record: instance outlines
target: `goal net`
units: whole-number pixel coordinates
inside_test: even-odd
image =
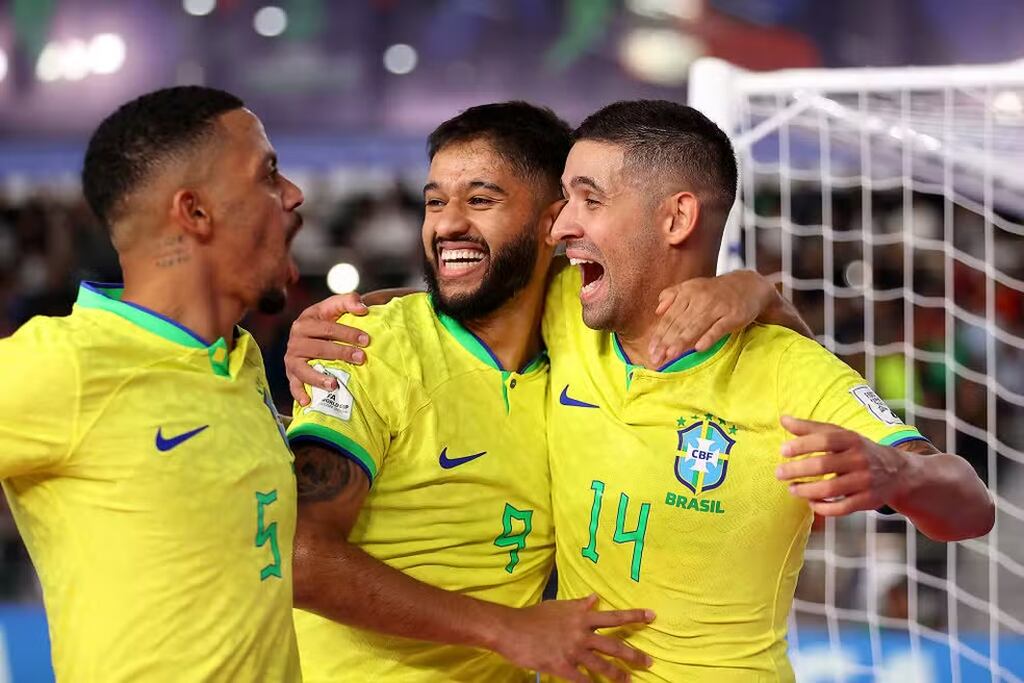
[[[932,543],[899,515],[861,514],[815,522],[789,628],[790,650],[799,681],[899,682],[1024,681],[1024,63],[964,67],[799,70],[761,73],[743,71],[716,59],[703,59],[691,71],[689,103],[714,119],[733,138],[740,167],[740,188],[724,239],[720,270],[748,266],[774,278],[828,348],[862,373],[890,405],[942,449],[967,457],[988,485],[999,507],[996,528],[985,538],[954,544]]]

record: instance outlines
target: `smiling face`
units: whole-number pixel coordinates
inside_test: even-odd
[[[544,234],[539,222],[544,203],[537,199],[534,184],[515,172],[485,138],[448,144],[434,155],[424,190],[425,211],[422,234],[425,253],[425,271],[428,291],[432,294],[437,310],[459,320],[470,320],[487,315],[504,304],[527,285],[538,266]]]
[[[585,324],[594,329],[620,330],[649,289],[648,270],[664,252],[653,225],[652,204],[625,174],[623,147],[612,143],[584,140],[576,143],[570,151],[562,179],[563,191],[568,200],[555,223],[551,237],[564,242],[571,263],[581,268],[583,286],[580,293]]]

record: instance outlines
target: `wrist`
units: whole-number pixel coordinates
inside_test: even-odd
[[[491,651],[504,656],[504,650],[510,642],[515,631],[510,625],[516,609],[492,603],[482,602],[478,627],[474,631],[474,646]]]
[[[885,448],[890,452],[887,460],[892,463],[888,469],[895,482],[892,492],[885,503],[894,509],[899,510],[907,505],[915,496],[920,484],[920,470],[922,463],[922,459],[890,446]]]

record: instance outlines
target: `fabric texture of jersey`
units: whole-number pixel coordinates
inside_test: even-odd
[[[330,393],[313,388],[311,404],[305,408],[296,405],[288,436],[294,448],[313,441],[355,461],[371,477],[371,489],[348,540],[385,563],[431,585],[510,606],[525,606],[539,601],[553,562],[553,537],[545,427],[548,363],[543,355],[519,372],[505,371],[486,345],[456,321],[436,314],[427,295],[416,293],[370,309],[369,316],[342,320],[366,330],[373,341],[364,366],[314,362],[339,380],[340,390]],[[466,647],[445,646],[387,636],[342,625],[296,609],[296,625],[305,680],[496,681],[533,680],[496,654]]]
[[[0,394],[0,476],[18,526],[40,577],[51,636],[54,670],[59,681],[297,681],[300,676],[292,619],[291,563],[295,516],[295,484],[291,456],[270,399],[260,350],[247,332],[238,331],[230,354],[223,339],[211,345],[175,323],[141,307],[121,301],[118,287],[83,284],[72,314],[62,318],[36,317],[0,345],[0,369],[5,387]]]
[[[724,683],[780,683],[794,680],[786,653],[786,626],[812,518],[811,508],[774,477],[782,443],[792,438],[778,423],[782,414],[836,424],[887,445],[922,437],[886,408],[858,374],[813,341],[781,327],[756,325],[721,340],[705,353],[690,352],[655,371],[632,365],[613,334],[587,329],[581,317],[579,270],[573,267],[558,274],[550,290],[543,327],[552,365],[548,424],[559,577],[559,598],[579,598],[597,592],[603,609],[650,608],[658,614],[651,626],[622,635],[656,661],[649,671],[634,671],[634,680]]]

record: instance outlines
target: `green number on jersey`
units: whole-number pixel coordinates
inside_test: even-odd
[[[629,497],[624,493],[620,493],[614,533],[612,539],[616,543],[634,543],[630,572],[630,576],[633,581],[639,582],[647,523],[650,511],[650,503],[641,503],[638,521],[634,530],[629,532],[625,531],[625,521],[629,504]],[[591,483],[591,488],[594,492],[594,497],[591,509],[588,545],[582,549],[581,555],[597,564],[599,555],[596,549],[599,518],[605,487],[603,482],[595,480]]]
[[[268,493],[256,492],[257,506],[257,530],[255,540],[256,548],[262,547],[269,541],[273,559],[272,563],[262,568],[260,572],[261,581],[273,576],[281,579],[281,558],[277,534],[277,521],[265,527],[264,522],[264,509],[278,500],[276,488]]]
[[[591,485],[594,495],[591,511],[589,530],[589,541],[587,546],[582,549],[582,556],[595,563],[599,560],[599,555],[596,550],[597,540],[597,533],[599,522],[599,517],[605,485],[602,481],[594,480]]]
[[[503,533],[495,539],[494,544],[500,548],[509,547],[510,560],[504,569],[511,574],[519,561],[519,552],[526,547],[526,540],[532,529],[532,510],[519,510],[510,504],[506,502],[502,518]],[[514,520],[522,524],[518,533],[513,533],[513,524]]]

